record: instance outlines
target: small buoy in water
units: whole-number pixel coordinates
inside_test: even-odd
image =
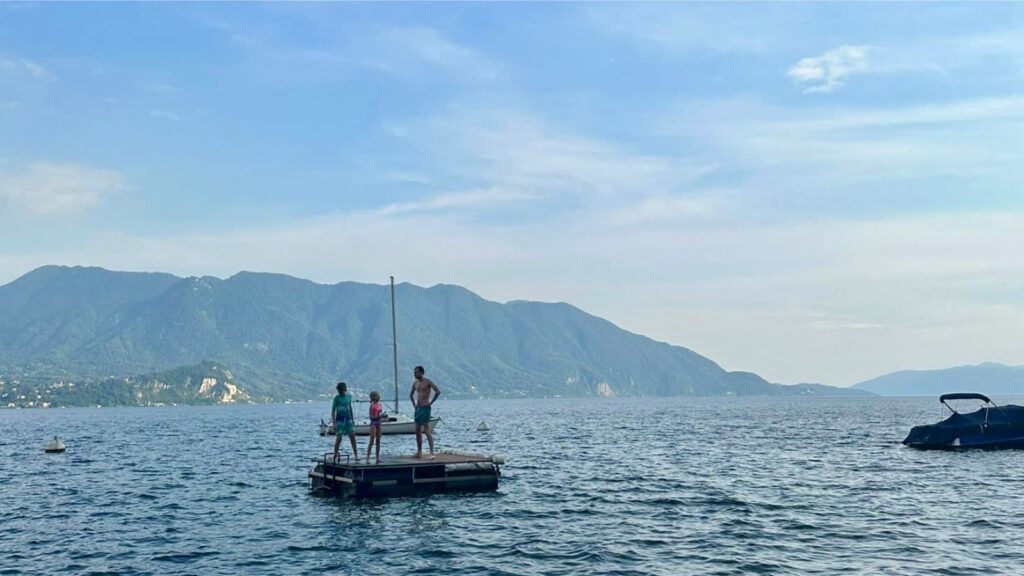
[[[53,440],[45,447],[44,451],[47,453],[63,453],[66,449],[64,444],[58,436],[54,436]]]
[[[477,430],[482,432],[485,431],[489,431],[489,428],[485,421],[481,421],[481,422],[478,426]]]

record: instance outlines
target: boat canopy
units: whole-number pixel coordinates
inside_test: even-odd
[[[979,393],[951,393],[949,394],[944,394],[940,396],[940,403],[945,404],[947,400],[979,400],[988,403],[992,403],[988,397]]]

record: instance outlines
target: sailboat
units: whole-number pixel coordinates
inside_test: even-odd
[[[399,404],[398,363],[397,354],[397,334],[395,304],[395,292],[394,277],[390,276],[392,326],[393,371],[394,387],[394,413],[384,414],[381,419],[381,435],[400,434],[415,434],[415,422],[413,418],[399,412]],[[354,426],[354,433],[358,436],[369,436],[370,426],[369,418],[357,422]],[[335,434],[333,422],[329,424],[321,420],[320,429],[320,436]],[[441,419],[433,415],[430,420],[428,425],[431,432]]]

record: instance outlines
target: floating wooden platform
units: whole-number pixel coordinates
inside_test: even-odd
[[[436,454],[434,460],[425,455],[421,458],[410,456],[387,456],[378,464],[343,456],[335,459],[330,452],[315,460],[313,469],[309,472],[310,490],[318,494],[354,497],[396,496],[465,491],[492,491],[497,489],[500,470],[504,460],[499,457],[446,451]]]

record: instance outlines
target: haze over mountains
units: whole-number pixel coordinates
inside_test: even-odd
[[[959,392],[977,392],[989,395],[1017,396],[1024,395],[1024,366],[1009,366],[997,363],[984,363],[976,365],[961,366],[937,370],[905,370],[888,374],[857,384],[854,388],[886,396],[937,396],[944,393]]]
[[[192,386],[199,366],[229,370],[246,397],[269,399],[312,398],[331,391],[334,381],[344,378],[358,390],[383,389],[386,398],[392,395],[390,291],[387,286],[345,282],[327,286],[285,275],[243,272],[224,280],[211,277],[185,278],[159,273],[114,272],[98,268],[45,266],[0,288],[0,376],[95,381],[190,367]],[[459,286],[443,285],[426,288],[401,283],[396,287],[400,377],[403,395],[414,365],[423,364],[452,397],[519,397],[611,395],[760,395],[865,393],[816,385],[781,386],[746,372],[729,372],[693,351],[631,333],[567,304],[515,301],[504,304],[488,301]]]

